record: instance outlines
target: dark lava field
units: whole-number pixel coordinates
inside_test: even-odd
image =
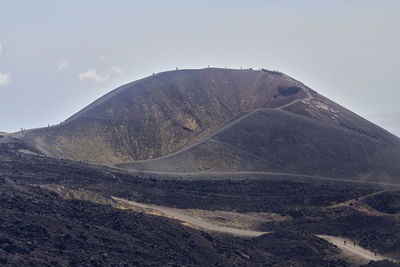
[[[314,235],[321,234],[351,238],[364,247],[399,259],[400,251],[400,222],[397,216],[400,202],[399,191],[370,184],[343,182],[307,182],[301,179],[291,180],[276,178],[190,180],[186,179],[164,179],[146,174],[125,172],[105,167],[18,152],[28,148],[15,139],[13,142],[0,143],[0,188],[1,192],[0,211],[0,263],[5,266],[106,266],[180,265],[189,266],[242,265],[251,266],[353,266],[352,262],[341,257],[339,249]],[[289,220],[278,222],[265,222],[258,230],[272,232],[255,238],[242,238],[219,233],[209,233],[186,226],[175,220],[132,210],[117,208],[110,204],[98,204],[98,195],[106,196],[116,196],[136,201],[186,209],[222,210],[240,212],[272,212],[287,216]],[[43,189],[43,185],[57,184],[67,188],[86,191],[89,200],[66,198],[55,192]],[[379,211],[379,215],[361,211],[350,205],[333,206],[350,200],[354,201],[368,195],[363,201],[364,205]],[[395,266],[388,261],[379,261],[368,264],[372,266]]]
[[[100,98],[59,125],[0,135],[0,266],[399,266],[400,256],[400,139],[330,100],[283,73],[265,70],[233,70],[208,68],[200,70],[185,70],[164,72],[121,86]]]

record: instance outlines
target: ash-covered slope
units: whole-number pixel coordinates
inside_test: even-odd
[[[188,172],[211,171],[224,172],[239,171],[288,173],[341,178],[352,178],[396,182],[400,181],[400,139],[386,131],[320,95],[292,78],[276,72],[247,70],[204,69],[165,72],[122,86],[99,99],[58,126],[49,128],[27,131],[19,138],[47,155],[85,161],[107,163],[135,162],[118,164],[122,167],[157,171]]]
[[[372,180],[376,182],[399,182],[400,166],[400,146],[394,139],[390,140],[383,139],[388,136],[375,137],[322,121],[291,113],[284,110],[264,109],[255,112],[221,132],[208,138],[192,147],[169,156],[151,160],[117,164],[120,167],[151,171],[188,172],[271,172],[282,174],[296,174],[332,178],[348,178],[360,180]]]
[[[123,86],[102,97],[70,118],[63,124],[55,127],[26,131],[21,138],[46,154],[76,160],[105,163],[149,159],[169,154],[197,141],[202,137],[218,128],[225,122],[245,112],[259,108],[274,107],[286,104],[296,99],[305,97],[308,89],[298,82],[282,74],[247,70],[202,69],[204,70],[186,70],[165,72]]]

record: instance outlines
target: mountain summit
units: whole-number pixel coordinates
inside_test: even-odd
[[[182,172],[223,172],[234,171],[287,173],[342,178],[375,179],[400,182],[400,139],[370,122],[322,96],[298,81],[279,72],[263,70],[237,70],[206,68],[208,69],[170,71],[151,76],[122,86],[103,96],[58,126],[29,130],[14,136],[46,155],[89,162],[113,164],[126,168],[137,168],[153,171]]]

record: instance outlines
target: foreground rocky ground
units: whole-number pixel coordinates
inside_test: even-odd
[[[167,179],[123,172],[105,167],[23,153],[25,146],[16,141],[0,144],[0,265],[20,266],[39,265],[57,266],[108,265],[136,266],[151,265],[232,265],[313,266],[349,266],[356,263],[342,257],[339,249],[315,235],[343,236],[368,249],[396,259],[400,258],[399,192],[375,186],[346,183],[307,182],[299,180],[266,179],[229,179],[197,180]],[[271,233],[254,238],[242,238],[229,235],[209,233],[188,227],[173,219],[119,207],[106,200],[114,196],[139,202],[183,209],[196,209],[244,213],[249,212],[275,213],[284,216],[285,220],[267,221],[258,225],[257,230]],[[83,195],[63,194],[43,188],[57,185],[72,191],[80,190]],[[370,266],[395,266],[387,261],[370,262]]]

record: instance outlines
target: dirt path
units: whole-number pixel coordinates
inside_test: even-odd
[[[379,191],[371,194],[365,195],[356,199],[353,199],[343,202],[332,205],[326,208],[327,209],[335,208],[340,207],[349,207],[372,216],[396,216],[396,214],[387,214],[379,211],[363,203],[363,200],[372,196],[374,196],[382,193],[387,191]]]
[[[170,208],[141,203],[130,201],[115,197],[111,197],[115,200],[131,205],[141,208],[153,210],[163,214],[168,217],[175,219],[207,231],[217,232],[231,234],[236,236],[245,237],[257,237],[263,234],[265,234],[268,232],[261,232],[249,230],[245,230],[227,227],[218,226],[214,224],[209,223],[203,220],[189,216],[178,210]]]
[[[382,193],[386,191],[383,190],[381,191],[380,191],[369,194],[359,197],[356,199],[352,199],[344,202],[338,203],[328,207],[329,208],[333,208],[345,206],[349,206],[350,202],[351,203],[355,204],[356,202],[360,202],[365,199],[369,197],[377,195]]]
[[[183,177],[188,177],[188,179],[196,179],[196,175],[200,177],[206,175],[208,176],[207,180],[210,180],[212,176],[214,177],[230,175],[230,179],[235,179],[235,176],[248,175],[269,175],[289,177],[296,178],[303,178],[320,180],[342,182],[355,184],[366,185],[374,185],[392,188],[395,187],[400,187],[400,184],[387,183],[383,182],[377,182],[357,180],[320,176],[291,173],[270,172],[256,171],[228,172],[177,172],[155,171],[140,171],[147,174],[166,175],[173,175],[175,180],[178,177],[185,178]],[[132,170],[109,165],[109,167],[129,172],[138,172],[138,170],[132,169]],[[249,177],[245,177],[245,179],[249,179]]]
[[[218,134],[229,128],[250,116],[255,113],[264,110],[270,110],[272,109],[281,110],[285,107],[292,105],[300,101],[302,101],[307,99],[309,98],[300,98],[302,99],[297,99],[291,102],[281,106],[274,108],[261,108],[255,109],[249,112],[242,115],[236,119],[231,120],[233,121],[228,122],[207,135],[196,142],[188,146],[187,146],[182,149],[170,154],[156,158],[147,160],[142,160],[134,161],[134,163],[147,162],[155,161],[164,159],[169,158],[183,152],[188,150],[214,137]]]
[[[316,235],[319,237],[335,245],[342,251],[343,257],[354,262],[358,264],[366,264],[373,260],[375,261],[386,260],[384,259],[398,262],[390,258],[383,255],[377,254],[360,246],[354,245],[354,241],[344,238],[325,235]],[[345,242],[343,242],[346,241],[346,245]]]
[[[150,210],[150,213],[175,219],[194,227],[206,231],[216,232],[234,235],[237,236],[250,238],[269,233],[267,232],[262,232],[219,226],[216,225],[195,217],[186,215],[182,210],[159,206],[135,202],[120,198],[112,197],[114,200],[143,209]],[[325,235],[316,235],[319,237],[337,246],[342,251],[341,257],[356,264],[367,264],[372,260],[376,261],[387,260],[398,262],[398,261],[380,254],[377,254],[358,245],[349,239],[345,238]]]
[[[312,98],[310,95],[306,98],[297,99],[291,102],[281,106],[274,108],[280,110],[281,110],[285,108],[286,107],[290,106],[294,104],[302,101],[311,99]],[[307,94],[309,94],[308,91]]]
[[[212,138],[218,134],[243,120],[251,115],[255,113],[260,110],[252,110],[254,111],[249,112],[230,122],[217,129],[203,138],[196,142],[188,146],[187,146],[182,149],[170,154],[156,158],[152,159],[144,160],[133,161],[133,163],[148,162],[160,160],[164,159],[169,158],[178,154],[186,151]]]
[[[115,200],[136,207],[148,210],[152,213],[178,220],[191,226],[202,230],[229,234],[237,236],[250,238],[257,237],[263,234],[267,234],[269,232],[260,232],[256,231],[239,229],[235,228],[218,226],[195,217],[186,215],[183,210],[135,202],[115,197],[111,197]],[[341,251],[341,257],[356,264],[367,264],[372,260],[376,261],[387,260],[398,262],[398,261],[386,256],[380,254],[376,254],[372,251],[366,249],[356,244],[352,240],[344,238],[325,235],[315,235],[337,246]]]

